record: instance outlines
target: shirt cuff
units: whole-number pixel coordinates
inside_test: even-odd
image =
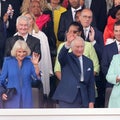
[[[91,42],[93,46],[96,44],[96,40],[95,40]]]
[[[70,46],[67,46],[65,42],[65,47],[66,49],[70,49]]]

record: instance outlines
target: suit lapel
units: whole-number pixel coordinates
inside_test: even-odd
[[[83,69],[84,79],[85,77],[85,76],[87,68],[87,62],[84,56],[82,57],[83,59]]]
[[[26,41],[29,47],[31,48],[32,44],[31,42],[31,38],[29,34],[28,35]]]
[[[118,54],[118,50],[117,43],[115,41],[111,47],[111,51],[112,53],[113,51],[113,55],[116,54]],[[111,52],[110,55],[111,54],[112,54]]]
[[[69,10],[68,11],[68,16],[67,14],[68,18],[68,19],[70,23],[73,22],[73,18],[71,9]]]

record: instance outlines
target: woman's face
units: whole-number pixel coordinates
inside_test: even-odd
[[[41,10],[39,2],[35,1],[34,1],[30,3],[31,5],[30,6],[30,10],[29,8],[30,12],[32,12],[33,13],[35,17],[39,17],[41,13]]]
[[[22,61],[26,56],[27,55],[27,51],[23,50],[25,49],[20,48],[18,50],[17,48],[16,54],[16,58],[18,61]]]

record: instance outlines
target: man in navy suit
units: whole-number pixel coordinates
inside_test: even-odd
[[[58,59],[61,65],[61,80],[57,87],[55,92],[53,96],[53,99],[58,100],[60,108],[92,108],[94,107],[95,95],[95,84],[94,77],[93,64],[91,60],[83,55],[84,47],[84,40],[80,37],[79,36],[75,37],[75,36],[68,33],[67,34],[67,41],[61,50],[59,54]],[[72,50],[72,52],[68,54],[69,48],[73,49]]]
[[[110,63],[112,59],[113,55],[118,54],[120,50],[120,21],[117,21],[114,25],[114,35],[115,39],[113,40],[114,42],[105,46],[102,57],[101,65],[102,71],[104,74],[105,77],[108,71],[108,69],[110,65]],[[106,81],[106,87],[105,102],[105,107],[108,107],[108,103],[109,99],[112,89],[113,85],[109,83]]]
[[[92,11],[96,21],[96,25],[99,30],[103,32],[107,21],[107,9],[106,0],[92,0],[85,0],[85,5],[86,8],[90,8]],[[87,3],[90,2],[88,3],[90,4],[86,4],[86,2],[87,1]]]

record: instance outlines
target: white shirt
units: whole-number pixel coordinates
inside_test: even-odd
[[[118,53],[120,54],[120,42],[119,42],[116,40],[117,45],[118,49]]]
[[[87,39],[89,34],[90,28],[90,26],[86,28],[82,28],[84,29],[85,41]]]
[[[81,70],[81,76],[80,81],[84,81],[84,77],[83,68],[83,60],[81,55],[79,58]]]

